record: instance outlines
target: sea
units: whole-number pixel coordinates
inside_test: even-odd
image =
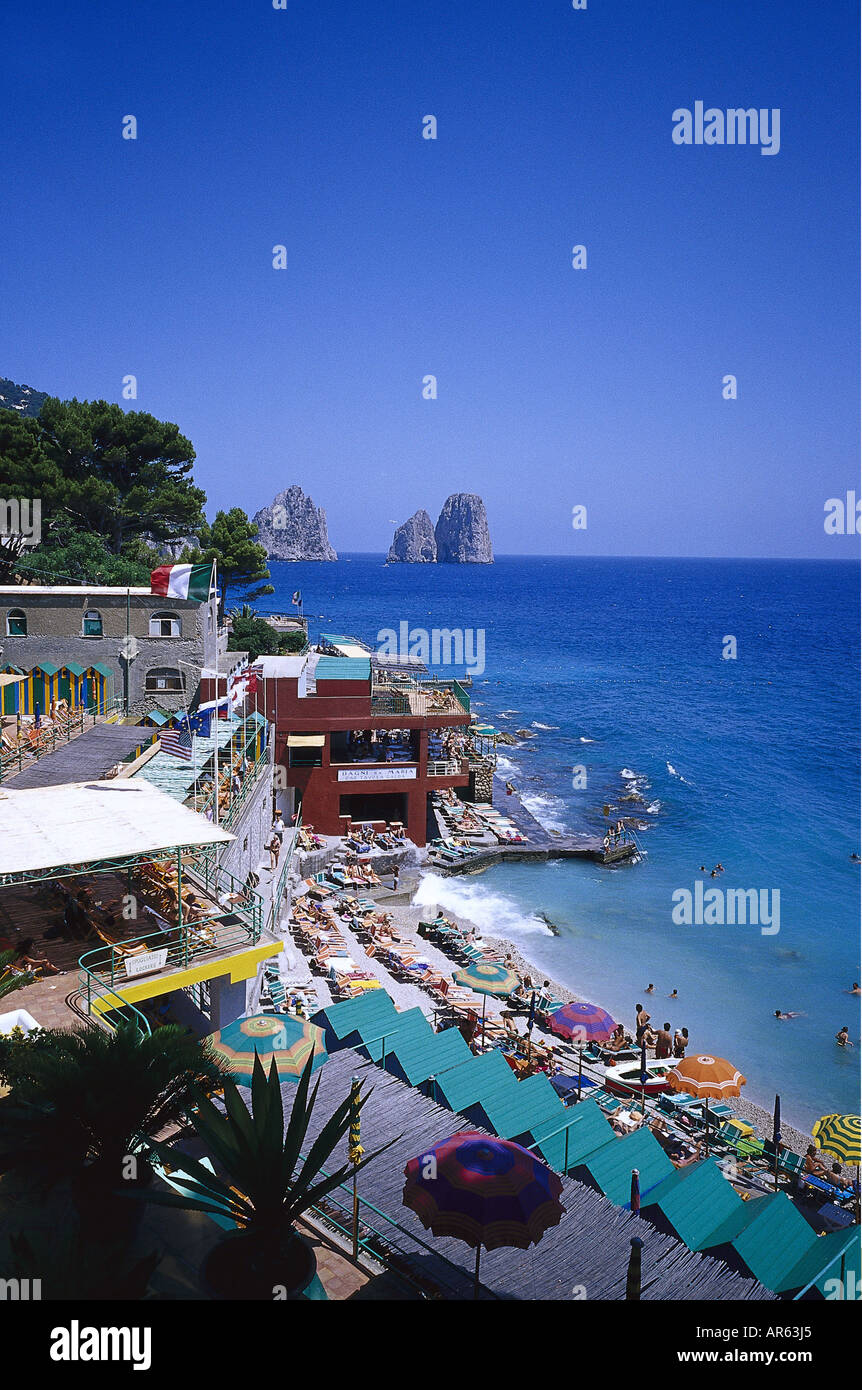
[[[300,589],[312,639],[320,630],[348,634],[378,646],[386,629],[425,630],[468,629],[485,662],[473,661],[472,708],[498,730],[535,734],[500,750],[499,766],[535,817],[557,834],[596,832],[607,808],[635,819],[640,862],[609,869],[581,860],[509,863],[466,878],[426,877],[418,898],[467,915],[485,932],[507,937],[541,970],[631,1026],[637,1002],[644,1002],[655,1024],[689,1028],[690,1051],[729,1058],[748,1077],[744,1096],[771,1109],[777,1092],[787,1121],[805,1129],[822,1113],[859,1111],[859,1000],[850,992],[860,973],[860,846],[858,564],[851,562],[756,560],[499,557],[491,566],[386,565],[383,555],[348,554],[328,564],[271,562],[274,595],[257,604],[262,611],[291,611],[291,595]],[[679,920],[682,889],[695,897],[698,880],[708,889],[755,889],[770,921],[743,925]],[[464,664],[436,667],[441,676],[464,675]],[[834,1036],[846,1024],[853,1046],[841,1048]]]

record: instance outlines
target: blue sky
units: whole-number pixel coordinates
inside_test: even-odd
[[[850,557],[859,540],[824,535],[824,501],[857,485],[857,21],[854,1],[737,0],[717,6],[682,0],[590,0],[582,13],[565,0],[437,0],[431,5],[336,0],[237,0],[15,3],[4,8],[2,295],[0,374],[58,395],[121,401],[123,376],[137,376],[137,407],[176,421],[197,448],[196,476],[214,508],[240,504],[250,513],[295,481],[327,510],[331,540],[339,550],[385,550],[395,522],[424,505],[435,518],[449,491],[481,492],[498,553]],[[700,100],[717,107],[781,108],[781,152],[766,158],[757,147],[675,146],[671,112]],[[573,244],[587,245],[588,270],[571,268]],[[137,116],[138,140],[121,139],[122,116]],[[587,505],[587,530],[572,531],[573,505]],[[738,400],[722,400],[722,378],[737,375]],[[438,119],[438,140],[421,139],[422,116]],[[273,245],[287,245],[287,270],[272,269]],[[424,375],[437,375],[438,399],[422,400]]]

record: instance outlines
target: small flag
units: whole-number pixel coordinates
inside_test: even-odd
[[[187,716],[183,723],[192,734],[197,734],[205,738],[210,738],[213,709],[199,710]]]
[[[151,593],[160,596],[202,602],[207,600],[210,593],[212,573],[212,566],[208,564],[200,565],[181,564],[169,566],[161,566],[151,572]]]
[[[187,761],[191,761],[193,756],[192,749],[192,735],[186,727],[164,731],[159,734],[160,751]]]
[[[293,594],[291,602],[295,606],[300,606],[302,602],[302,595],[300,590],[296,590]]]

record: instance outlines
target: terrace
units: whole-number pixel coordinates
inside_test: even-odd
[[[137,1004],[192,984],[226,975],[234,982],[253,976],[261,959],[279,952],[282,943],[263,929],[263,905],[259,896],[214,862],[214,850],[233,837],[144,783],[114,781],[51,788],[53,822],[46,830],[44,791],[9,792],[0,803],[0,931],[11,949],[30,936],[59,972],[79,968],[77,995],[63,1002],[88,1016],[130,1011],[140,1020]],[[59,989],[56,977],[49,974],[16,992],[16,1005],[31,1010],[44,1026],[58,1023]],[[82,851],[81,825],[86,825],[87,852]]]

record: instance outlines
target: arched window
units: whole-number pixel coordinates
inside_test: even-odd
[[[164,637],[181,637],[181,619],[177,614],[169,612],[158,612],[151,615],[149,622],[149,636],[157,638]]]
[[[152,668],[146,675],[145,687],[146,691],[151,693],[166,692],[182,692],[184,688],[182,675],[177,668],[163,667],[165,668]]]
[[[6,636],[27,636],[27,617],[24,611],[20,609],[15,608],[9,610],[7,614],[6,625]]]
[[[103,637],[103,628],[102,617],[99,611],[95,610],[85,610],[83,617],[83,635],[89,637]]]

